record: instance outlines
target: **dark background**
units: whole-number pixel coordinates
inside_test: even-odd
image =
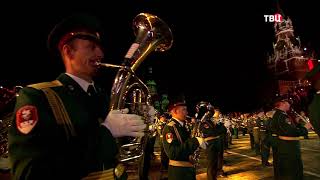
[[[84,2],[78,1],[50,1],[34,3],[14,1],[3,7],[0,15],[2,20],[1,31],[1,64],[0,85],[6,86],[23,85],[44,81],[49,81],[57,77],[64,70],[61,62],[49,56],[46,46],[47,35],[53,27],[57,23],[64,17],[77,12],[87,12],[98,16],[103,22],[105,31],[104,42],[106,49],[105,56],[108,63],[120,64],[129,47],[135,38],[132,28],[132,20],[138,13],[145,12],[156,15],[165,21],[172,30],[174,40],[172,48],[168,51],[163,53],[151,52],[137,71],[144,80],[148,65],[153,67],[153,77],[157,83],[159,94],[168,93],[171,97],[181,93],[185,95],[191,107],[200,100],[207,100],[227,112],[232,111],[251,111],[263,106],[264,102],[274,94],[275,86],[266,68],[267,54],[273,52],[272,45],[275,41],[273,23],[265,22],[264,15],[275,14],[277,10],[277,1],[273,0],[253,1],[191,1],[158,0],[96,1],[92,0]],[[278,3],[284,13],[292,19],[295,31],[295,35],[300,37],[303,45],[313,49],[319,55],[320,43],[319,13],[315,1],[303,1],[281,0]],[[111,88],[116,70],[105,70],[103,77],[106,86]]]

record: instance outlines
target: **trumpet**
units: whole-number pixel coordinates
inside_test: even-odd
[[[302,120],[306,123],[310,123],[309,119],[304,117],[298,113],[293,109],[291,109],[291,111],[296,117],[300,117],[298,118]]]
[[[293,109],[291,107],[291,112],[297,117],[302,120],[302,121],[306,123],[310,123],[310,122],[309,118],[305,117],[304,117],[298,113]],[[313,126],[311,129],[314,130]]]

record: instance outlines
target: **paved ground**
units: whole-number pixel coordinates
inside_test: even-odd
[[[233,145],[231,145],[229,150],[225,153],[225,157],[226,163],[223,169],[229,175],[224,178],[220,177],[217,179],[222,180],[273,180],[273,167],[261,167],[261,160],[260,156],[255,155],[255,152],[251,150],[249,142],[249,135],[241,136],[240,134],[239,139],[233,139]],[[309,139],[305,139],[301,140],[302,160],[303,158],[305,180],[320,180],[320,141],[318,137],[314,132],[310,132]],[[156,141],[155,149],[155,153],[156,157],[152,162],[152,166],[149,175],[149,180],[157,180],[164,179],[168,175],[165,173],[160,173],[160,157],[159,146]],[[197,170],[197,180],[206,180],[206,157],[204,153],[201,153],[200,166]],[[129,179],[134,180],[138,179],[136,172],[131,172]],[[272,162],[272,154],[270,154],[269,162],[273,163]]]
[[[261,164],[260,156],[256,156],[254,152],[250,149],[249,138],[248,134],[244,136],[240,135],[238,139],[233,139],[233,145],[231,145],[229,150],[225,153],[225,157],[226,163],[224,167],[224,171],[229,175],[225,178],[218,177],[218,180],[273,180],[273,167],[262,167]],[[303,158],[305,180],[320,180],[320,141],[318,137],[315,133],[311,132],[308,139],[301,140],[302,160]],[[160,173],[160,151],[158,141],[156,141],[155,148],[155,159],[151,161],[152,166],[150,170],[149,177],[150,180],[155,180],[166,179],[167,173]],[[201,154],[200,165],[197,169],[197,180],[206,180],[206,155],[202,152]],[[138,180],[138,176],[136,170],[134,169],[129,172],[129,180]],[[0,171],[0,179],[5,180],[9,180],[9,174]],[[272,155],[271,153],[269,161],[272,162]]]
[[[251,150],[249,143],[249,138],[246,134],[246,136],[239,136],[239,139],[234,139],[234,145],[232,145],[230,150],[227,151],[230,153],[225,153],[225,159],[228,161],[224,169],[228,174],[228,178],[217,178],[220,180],[228,179],[233,180],[239,179],[244,180],[273,180],[273,167],[261,167],[261,157],[255,155],[255,152]],[[310,133],[310,139],[301,140],[302,157],[304,165],[304,170],[305,180],[313,180],[320,179],[320,142],[318,136],[314,133]],[[199,180],[206,179],[206,173],[198,173],[197,178]],[[272,162],[272,153],[269,158],[269,162]]]

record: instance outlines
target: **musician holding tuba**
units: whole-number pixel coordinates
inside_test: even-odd
[[[204,101],[200,101],[202,102],[198,103],[196,108],[197,112],[197,119],[199,119],[199,128],[198,133],[204,138],[207,143],[206,153],[207,157],[207,179],[210,180],[216,180],[218,175],[219,168],[218,167],[219,153],[223,153],[223,151],[221,152],[222,148],[221,139],[222,138],[224,133],[224,129],[221,124],[217,124],[217,122],[215,122],[213,117],[215,113],[214,107],[208,102]]]
[[[135,114],[128,114],[127,109],[108,111],[108,103],[105,90],[94,80],[98,74],[98,64],[104,57],[101,36],[101,24],[97,18],[86,14],[77,14],[66,18],[54,27],[48,37],[48,47],[54,56],[60,56],[65,66],[65,72],[53,81],[29,85],[21,90],[17,99],[11,128],[9,132],[9,156],[11,160],[13,179],[54,179],[96,179],[101,171],[105,179],[126,179],[126,174],[123,166],[119,165],[117,157],[118,149],[115,138],[125,136],[139,137],[143,136],[146,125],[140,116]],[[150,113],[153,110],[151,106]]]
[[[168,179],[171,180],[196,180],[196,170],[194,166],[191,161],[191,158],[194,152],[199,146],[204,149],[206,148],[206,144],[204,138],[198,137],[191,137],[191,134],[187,130],[185,126],[188,112],[186,102],[183,96],[177,96],[170,100],[168,109],[172,116],[171,120],[165,125],[163,132],[163,143],[164,149],[169,158]]]

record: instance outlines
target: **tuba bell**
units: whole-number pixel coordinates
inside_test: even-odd
[[[139,66],[150,52],[155,51],[163,52],[171,48],[173,41],[171,30],[163,20],[154,15],[146,13],[140,13],[133,19],[133,30],[136,37],[135,41],[131,46],[126,54],[123,62],[121,65],[117,65],[102,63],[96,63],[100,66],[104,67],[119,68],[111,90],[110,110],[114,110],[128,108],[132,114],[133,113],[142,116],[147,126],[145,136],[138,138],[126,137],[118,138],[119,150],[119,162],[127,162],[138,161],[142,159],[147,142],[154,130],[148,128],[154,125],[154,121],[148,115],[148,106],[152,105],[151,95],[148,88],[144,82],[138,78],[135,72]]]

